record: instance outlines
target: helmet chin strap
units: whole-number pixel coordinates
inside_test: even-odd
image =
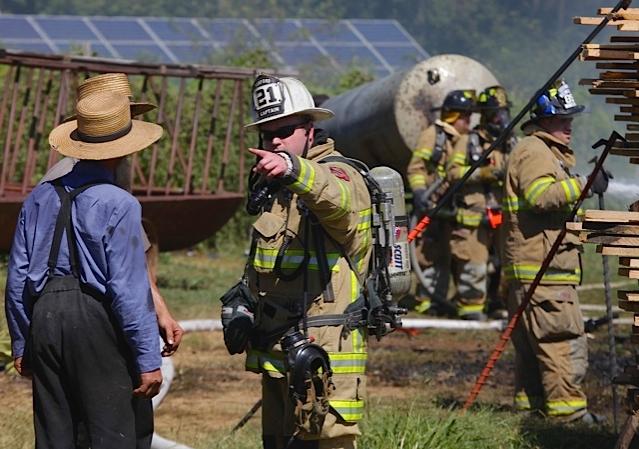
[[[310,129],[307,129],[305,145],[304,144],[304,149],[302,153],[302,158],[307,158],[308,151],[310,146]]]

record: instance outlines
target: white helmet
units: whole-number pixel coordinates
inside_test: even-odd
[[[297,79],[290,77],[277,78],[269,75],[261,74],[256,79],[253,85],[252,92],[254,122],[244,126],[249,130],[254,130],[261,124],[274,120],[293,115],[309,116],[313,122],[328,119],[334,116],[333,112],[327,109],[315,107],[314,101],[310,93],[303,83]]]

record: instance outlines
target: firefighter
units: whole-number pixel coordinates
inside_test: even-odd
[[[450,245],[452,257],[452,276],[457,289],[454,299],[458,316],[463,319],[478,320],[485,320],[485,304],[487,293],[487,280],[491,250],[497,241],[496,234],[501,223],[501,193],[505,169],[506,155],[512,143],[508,142],[504,147],[493,151],[482,167],[475,171],[458,193],[454,200],[456,209],[455,222],[451,234]],[[462,178],[471,166],[479,160],[484,152],[510,123],[509,102],[504,88],[500,86],[492,86],[481,92],[478,98],[478,109],[481,113],[480,124],[468,134],[461,137],[456,144],[448,172],[448,181],[452,183]]]
[[[447,94],[441,107],[440,118],[422,132],[407,169],[407,176],[413,195],[414,214],[419,218],[435,204],[447,187],[446,172],[452,156],[454,146],[461,136],[468,133],[470,129],[470,119],[475,106],[476,91],[468,90],[453,90]],[[450,267],[451,261],[449,244],[451,227],[449,221],[443,217],[444,213],[437,219],[433,220],[421,238],[421,249],[418,253],[419,266],[429,284],[425,285],[418,285],[416,310],[423,313],[429,310],[431,301],[439,307],[446,304],[450,277]]]
[[[521,126],[525,136],[514,148],[507,162],[504,197],[504,240],[503,253],[504,273],[508,281],[507,308],[512,317],[540,268],[545,257],[567,219],[572,207],[584,188],[586,179],[571,173],[576,161],[574,152],[570,147],[573,117],[586,108],[576,103],[568,85],[563,81],[558,81],[538,98],[530,120]],[[570,421],[580,419],[591,422],[597,417],[587,411],[587,401],[582,385],[587,366],[587,342],[576,287],[581,281],[580,244],[577,236],[568,233],[563,240],[556,255],[550,264],[512,336],[516,352],[515,381],[515,409],[538,411],[548,416]],[[596,193],[600,181],[597,177],[593,189]]]
[[[364,329],[322,324],[318,320],[341,315],[360,295],[359,279],[365,279],[371,251],[371,199],[365,183],[359,172],[346,162],[326,159],[339,156],[334,143],[315,123],[333,116],[332,111],[316,107],[306,87],[297,79],[259,75],[253,85],[253,110],[257,120],[246,127],[259,132],[261,148],[250,148],[257,161],[252,171],[258,178],[253,184],[247,209],[260,214],[253,226],[253,239],[244,279],[256,300],[255,323],[246,352],[246,369],[262,375],[263,414],[261,419],[264,449],[323,448],[354,448],[360,431],[357,423],[363,417],[365,392],[366,334]],[[285,352],[287,338],[305,332],[315,345],[313,350],[316,357],[324,351],[331,364],[333,386],[323,384],[329,400],[324,402],[316,386],[300,401],[297,367],[305,364],[305,360],[291,360],[291,354],[300,354],[304,351]],[[267,197],[272,199],[265,204],[252,204]],[[230,340],[234,337],[228,332],[224,339]],[[291,391],[297,395],[291,400]]]

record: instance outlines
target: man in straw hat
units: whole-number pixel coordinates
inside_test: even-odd
[[[184,331],[172,315],[156,284],[157,251],[153,247],[143,227],[142,236],[153,300],[155,307],[161,336],[164,342],[162,353],[164,357],[173,355],[179,347]],[[77,100],[79,101],[96,92],[113,92],[121,94],[130,99],[131,117],[142,115],[155,109],[156,105],[146,102],[139,102],[133,101],[133,96],[127,75],[123,73],[105,73],[88,78],[78,85],[77,92]],[[39,183],[49,182],[61,178],[70,172],[79,160],[72,157],[65,157],[48,170]],[[130,192],[131,191],[130,178],[131,165],[128,157],[122,159],[116,168],[114,183],[118,186]],[[64,121],[76,120],[74,115],[65,119]]]
[[[76,447],[79,435],[86,434],[92,449],[131,448],[149,448],[153,431],[152,397],[157,394],[162,381],[158,326],[146,272],[140,227],[141,206],[128,192],[113,185],[115,168],[123,157],[146,148],[162,136],[162,128],[158,125],[131,119],[129,100],[121,94],[106,92],[88,95],[77,103],[77,118],[57,126],[48,136],[51,148],[63,155],[81,160],[67,176],[37,186],[26,199],[21,210],[11,251],[6,288],[6,310],[16,368],[23,375],[33,375],[34,417],[37,449]]]
[[[361,295],[358,279],[365,279],[371,251],[371,202],[368,190],[360,173],[341,158],[325,132],[315,127],[315,122],[333,117],[332,111],[316,107],[306,87],[297,79],[259,75],[253,86],[253,108],[256,121],[248,125],[247,129],[259,131],[261,146],[249,150],[258,158],[252,172],[259,178],[253,186],[248,208],[260,216],[253,225],[253,241],[244,280],[259,302],[254,312],[256,324],[250,335],[250,344],[246,347],[246,334],[237,346],[228,332],[224,337],[230,352],[247,352],[246,370],[262,374],[263,413],[261,417],[264,449],[323,448],[354,448],[359,430],[357,423],[363,417],[365,392],[366,334],[363,328],[350,329],[323,321],[328,315],[339,316]],[[332,369],[332,385],[321,375],[329,373],[317,367],[321,364],[325,367],[328,359]],[[260,201],[265,191],[275,200],[265,203]],[[313,388],[309,388],[309,375],[315,375]]]

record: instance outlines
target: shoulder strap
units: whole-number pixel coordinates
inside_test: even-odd
[[[103,184],[103,182],[98,182],[86,184],[68,192],[61,183],[57,182],[53,184],[60,200],[61,204],[56,221],[55,229],[47,266],[48,266],[48,276],[51,277],[57,265],[62,239],[63,232],[66,235],[69,252],[69,260],[71,271],[75,278],[79,278],[80,273],[78,260],[77,245],[73,229],[72,216],[72,203],[77,196],[89,188],[99,184]]]
[[[467,158],[471,164],[476,162],[480,159],[483,152],[483,147],[482,149],[480,137],[478,133],[472,130],[469,135],[467,149]]]
[[[431,159],[433,163],[438,164],[442,158],[445,152],[445,146],[447,138],[446,132],[444,130],[440,125],[436,125],[436,135],[435,146],[432,153]]]

